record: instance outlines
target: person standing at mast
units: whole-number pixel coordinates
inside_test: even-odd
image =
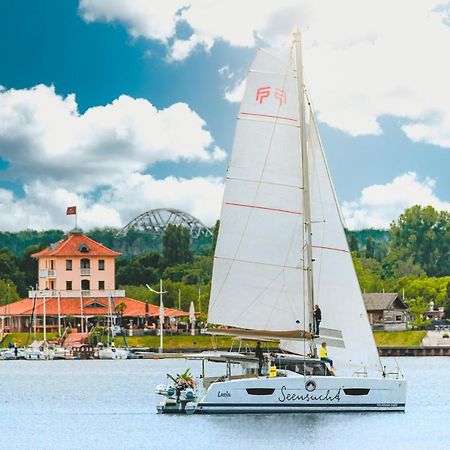
[[[314,314],[315,333],[316,337],[320,335],[320,330],[319,330],[322,317],[320,308],[317,304],[315,305]]]

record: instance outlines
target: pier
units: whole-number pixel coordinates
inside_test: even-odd
[[[402,356],[450,356],[450,346],[434,346],[422,347],[416,346],[418,347],[378,347],[379,355],[382,357],[386,357],[395,356],[393,357]]]

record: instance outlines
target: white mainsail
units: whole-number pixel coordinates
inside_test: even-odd
[[[303,235],[301,160],[298,126],[298,99],[295,64],[295,53],[291,50],[259,50],[247,78],[246,89],[239,113],[235,139],[227,176],[218,237],[215,254],[208,322],[216,324],[249,329],[279,331],[306,329],[304,308],[302,300],[303,282],[302,256]]]
[[[253,330],[283,331],[292,330],[309,330],[310,304],[306,280],[306,261],[301,141],[300,143],[299,96],[297,78],[295,46],[288,50],[259,50],[247,78],[246,89],[239,113],[235,139],[227,176],[214,263],[211,294],[208,316],[209,323]],[[330,347],[330,356],[340,362],[354,366],[379,367],[379,360],[348,247],[338,205],[313,115],[310,116],[307,151],[309,186],[309,204],[311,216],[314,302],[320,305],[322,312],[321,332]],[[281,341],[281,348],[305,355],[305,342]]]
[[[379,358],[363,301],[346,238],[338,204],[318,132],[314,116],[311,111],[309,125],[308,154],[312,229],[314,281],[314,302],[320,306],[322,313],[322,322],[320,326],[320,333],[328,344],[330,357],[340,363],[356,367],[361,365],[370,368],[380,367]],[[291,351],[303,350],[297,343],[283,342],[282,347]]]

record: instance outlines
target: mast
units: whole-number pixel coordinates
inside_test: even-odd
[[[303,74],[302,49],[301,42],[301,32],[297,30],[293,32],[295,51],[297,75],[297,80],[299,107],[300,135],[302,167],[303,191],[303,202],[304,230],[304,234],[306,250],[306,264],[304,263],[304,270],[306,271],[307,287],[307,297],[308,311],[304,318],[309,318],[309,331],[314,334],[314,295],[313,272],[312,241],[310,195],[309,173],[307,149],[306,123],[305,112],[305,88]]]

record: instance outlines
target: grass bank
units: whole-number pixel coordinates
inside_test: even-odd
[[[25,346],[31,344],[34,339],[33,333],[29,334],[30,333],[13,333],[11,334],[7,334],[2,341],[0,345],[2,347],[8,347],[9,343],[15,344],[19,347]],[[47,340],[53,340],[57,338],[57,333],[47,333]],[[43,340],[43,333],[37,333],[37,340]]]
[[[205,335],[189,336],[191,335],[164,336],[164,348],[173,350],[196,349],[201,349],[230,348],[232,341],[230,337],[214,337]],[[411,347],[420,346],[422,339],[426,333],[425,331],[401,331],[397,332],[375,332],[374,335],[377,346],[382,347],[398,346],[399,347]],[[127,336],[127,342],[130,347],[158,348],[160,343],[160,336]],[[33,341],[33,334],[23,333],[14,333],[6,336],[0,346],[7,347],[10,342],[15,343],[19,346],[23,346],[29,344]],[[124,344],[121,336],[116,336],[115,342],[118,347]],[[47,340],[56,339],[57,335],[54,333],[47,333]],[[252,349],[256,346],[256,342],[246,341],[247,345]],[[38,333],[37,337],[38,341],[43,339],[43,333]],[[238,343],[236,342],[233,348],[237,348]]]
[[[224,348],[228,349],[231,347],[232,341],[230,337],[215,337],[204,335],[193,336],[187,335],[180,335],[176,336],[164,336],[164,348],[169,349],[183,350],[184,349],[202,349],[209,350],[217,348]],[[127,342],[130,347],[137,347],[158,348],[160,344],[160,340],[159,336],[126,336]],[[123,345],[123,340],[121,336],[116,336],[115,343],[120,346]],[[247,341],[250,348],[254,348],[256,346],[256,342]],[[239,344],[237,342],[233,345],[236,349]]]
[[[378,347],[414,347],[421,346],[422,340],[425,335],[426,335],[426,331],[399,331],[385,332],[379,331],[381,332],[374,332],[375,341]]]

